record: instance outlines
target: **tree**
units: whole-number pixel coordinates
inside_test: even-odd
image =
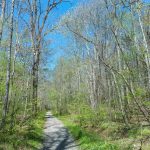
[[[130,122],[134,114],[138,114],[137,119],[138,121],[141,113],[145,120],[149,122],[149,110],[145,106],[141,96],[137,94],[138,86],[145,91],[148,92],[148,74],[148,67],[145,58],[148,52],[146,49],[147,45],[145,40],[146,38],[144,28],[144,24],[142,18],[146,12],[144,7],[142,7],[140,12],[138,7],[140,2],[133,2],[133,3],[121,1],[121,2],[109,0],[105,0],[104,2],[98,1],[94,1],[94,3],[89,1],[90,5],[85,3],[84,3],[64,16],[62,18],[60,23],[61,27],[60,28],[65,34],[66,38],[72,39],[71,43],[76,47],[69,47],[71,54],[67,57],[72,57],[74,49],[82,52],[78,53],[74,53],[80,57],[74,57],[77,61],[84,62],[80,64],[85,66],[84,81],[87,81],[88,93],[89,100],[88,102],[94,111],[106,104],[109,109],[110,119],[116,118],[114,113],[114,117],[110,112],[120,112],[123,120],[128,127],[130,126]],[[140,43],[140,38],[142,38],[145,44],[142,47]],[[143,84],[144,75],[147,78]],[[142,10],[143,16],[139,14]],[[67,44],[70,46],[70,39]],[[81,56],[84,52],[84,58]],[[140,33],[136,32],[140,30]],[[139,17],[134,17],[137,15]],[[143,49],[145,50],[143,54]],[[139,82],[139,77],[141,78]],[[144,70],[144,73],[141,72]],[[80,74],[77,75],[81,76]]]
[[[2,38],[3,28],[4,23],[5,15],[6,1],[7,0],[2,0],[1,7],[1,17],[0,30],[0,45],[1,43]]]
[[[56,7],[57,7],[57,5],[61,4],[63,0],[55,0],[53,1],[49,0],[47,1],[47,5],[45,10],[41,10],[41,2],[39,2],[35,0],[33,2],[29,0],[27,2],[27,8],[29,8],[29,12],[30,24],[28,24],[28,28],[29,27],[32,44],[33,57],[32,74],[33,82],[32,80],[33,92],[33,96],[32,94],[33,102],[33,111],[36,112],[37,112],[38,102],[38,75],[40,60],[41,51],[42,46],[41,45],[44,38],[45,26],[47,21],[49,17],[50,12]]]
[[[8,109],[9,94],[10,88],[10,83],[11,69],[11,65],[12,49],[13,34],[13,30],[14,14],[14,10],[15,0],[12,0],[11,5],[12,5],[11,7],[10,22],[10,26],[9,41],[8,54],[7,58],[8,58],[7,66],[7,70],[6,85],[6,91],[4,101],[3,111],[2,115],[2,119],[1,126],[3,127],[5,124],[6,117]]]

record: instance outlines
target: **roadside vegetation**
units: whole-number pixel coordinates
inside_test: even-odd
[[[1,131],[0,132],[0,150],[34,150],[42,148],[43,144],[43,131],[45,120],[45,112],[41,113],[38,113],[36,117],[34,117],[34,120],[32,117],[27,119],[25,122],[21,122],[20,120],[16,120],[17,123],[16,124],[12,129],[7,126]]]
[[[56,115],[65,125],[69,130],[72,135],[75,139],[75,142],[77,142],[81,150],[87,149],[94,150],[131,150],[136,149],[149,150],[150,144],[149,138],[150,132],[150,127],[148,126],[137,126],[133,125],[131,128],[127,128],[122,122],[110,121],[109,121],[107,117],[102,119],[99,114],[95,114],[95,112],[91,112],[87,111],[83,113],[85,114],[80,114],[76,113],[63,115]]]
[[[82,126],[78,123],[77,122],[77,116],[71,116],[67,115],[69,116],[63,116],[59,117],[63,122],[69,130],[72,135],[75,139],[75,141],[80,148],[78,149],[85,150],[83,149],[98,150],[119,150],[119,146],[118,145],[113,143],[107,139],[105,139],[98,134],[96,128],[95,129],[87,126]]]
[[[149,2],[145,1],[131,1],[123,0],[119,1],[115,0],[93,0],[95,1],[89,0],[88,3],[84,2],[79,4],[78,6],[67,13],[62,17],[59,23],[60,27],[59,32],[65,40],[64,51],[64,56],[59,59],[54,70],[49,94],[53,111],[59,115],[64,117],[62,119],[70,129],[74,136],[79,138],[82,147],[86,149],[100,149],[100,150],[115,149],[148,150],[150,147],[150,91],[150,46],[150,15]],[[100,142],[99,144],[97,141],[97,136]]]

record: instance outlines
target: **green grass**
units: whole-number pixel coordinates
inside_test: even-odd
[[[87,150],[85,149],[92,150],[131,150],[135,147],[140,147],[141,145],[141,139],[144,143],[142,145],[142,149],[145,150],[149,150],[150,145],[150,141],[149,140],[145,140],[150,134],[150,128],[149,126],[145,127],[135,126],[129,129],[125,128],[125,127],[122,123],[118,122],[109,122],[106,120],[104,120],[97,124],[94,121],[90,123],[89,119],[87,114],[87,119],[82,119],[82,116],[69,114],[71,115],[59,116],[58,116],[60,120],[64,121],[63,122],[70,131],[73,136],[77,141],[80,146],[80,150]]]
[[[71,119],[69,119],[73,117],[66,116],[62,116],[60,117],[59,117],[70,131],[73,136],[77,141],[80,146],[80,149],[83,150],[87,149],[90,150],[119,150],[119,147],[117,145],[113,144],[110,142],[103,139],[98,135],[95,133],[88,131],[83,128],[82,128],[76,123]]]
[[[0,150],[37,150],[41,148],[42,147],[43,139],[43,128],[45,121],[45,112],[41,112],[43,113],[39,113],[36,117],[33,118],[33,117],[28,120],[22,125],[20,126],[19,124],[15,126],[13,130],[8,129],[6,128],[4,132],[4,130],[0,131]]]

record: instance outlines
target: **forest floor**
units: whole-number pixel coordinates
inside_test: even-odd
[[[36,116],[28,118],[23,122],[21,123],[20,124],[22,117],[23,119],[22,115],[20,118],[18,115],[18,120],[16,120],[16,122],[15,126],[11,129],[10,130],[9,123],[10,122],[8,122],[6,127],[2,130],[0,130],[0,150],[38,150],[42,148],[43,146],[43,127],[45,123],[45,111],[43,112],[39,112]]]
[[[141,127],[135,126],[128,130],[124,128],[123,124],[116,122],[109,122],[106,120],[101,120],[99,124],[95,120],[89,121],[92,119],[87,115],[83,117],[78,114],[72,114],[60,116],[60,115],[54,113],[54,117],[50,112],[40,112],[36,117],[28,119],[25,123],[21,124],[17,123],[15,127],[11,130],[7,127],[4,131],[0,131],[0,150],[139,150],[140,148],[143,150],[150,150],[150,126]],[[44,133],[42,132],[44,128]]]
[[[77,150],[78,148],[78,147],[74,140],[71,136],[68,131],[64,126],[62,122],[53,116],[52,116],[51,112],[47,112],[46,117],[47,119],[44,130],[44,136],[45,134],[44,139],[45,139],[44,141],[44,145],[43,150]]]
[[[80,143],[80,149],[83,150],[87,149],[90,150],[141,150],[139,149],[146,150],[150,150],[150,137],[149,139],[150,131],[150,127],[143,127],[142,129],[139,127],[133,126],[130,130],[126,130],[123,125],[124,124],[119,124],[119,122],[109,122],[103,121],[102,120],[100,124],[95,124],[95,122],[94,121],[89,123],[87,121],[81,124],[79,120],[79,116],[78,115],[68,114],[70,115],[58,116],[59,118],[65,125],[69,130],[78,143]]]

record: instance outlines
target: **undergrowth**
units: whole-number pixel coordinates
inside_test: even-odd
[[[4,129],[0,131],[0,150],[34,150],[39,149],[42,147],[43,137],[43,126],[45,121],[44,116],[45,116],[45,112],[41,112],[43,113],[38,113],[36,117],[28,118],[30,119],[26,120],[23,124],[16,124],[13,129],[11,129],[7,127]]]
[[[59,117],[64,123],[66,126],[70,131],[73,136],[79,145],[79,146],[81,149],[82,150],[88,149],[89,150],[119,150],[119,147],[117,145],[113,144],[112,143],[101,138],[95,133],[85,129],[78,125],[77,123],[73,122],[73,120],[69,119],[72,117],[68,116],[62,116],[60,117]]]
[[[150,145],[150,141],[147,140],[149,139],[145,139],[149,136],[150,131],[150,127],[147,127],[133,126],[129,129],[126,128],[123,123],[117,122],[113,122],[105,120],[104,119],[97,122],[93,120],[91,120],[90,115],[86,115],[70,114],[69,115],[59,116],[59,117],[70,131],[73,136],[77,141],[78,144],[79,142],[79,147],[83,150],[87,149],[90,150],[130,150],[142,148],[142,150],[149,150]]]

